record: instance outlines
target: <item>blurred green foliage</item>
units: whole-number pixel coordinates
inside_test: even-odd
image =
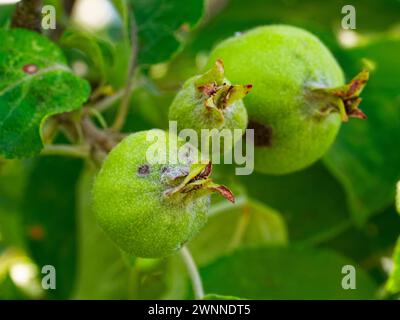
[[[399,246],[394,250],[400,231],[400,218],[394,209],[395,185],[400,178],[400,154],[397,147],[400,134],[400,20],[400,2],[396,0],[367,1],[357,0],[351,1],[357,12],[357,29],[351,34],[357,41],[348,48],[340,23],[343,16],[341,9],[348,2],[340,0],[327,2],[312,0],[207,0],[203,7],[202,1],[130,0],[136,10],[129,12],[126,1],[113,0],[116,16],[107,28],[95,31],[84,30],[63,12],[60,0],[46,1],[60,8],[58,19],[65,32],[61,35],[47,34],[52,38],[61,38],[59,43],[71,66],[78,60],[87,64],[89,69],[85,77],[101,96],[118,91],[126,81],[131,49],[129,16],[134,14],[139,32],[139,71],[124,131],[125,133],[157,127],[167,128],[168,107],[183,82],[203,69],[209,52],[220,40],[255,26],[276,23],[292,24],[306,29],[318,35],[335,55],[349,79],[366,64],[373,67],[371,80],[363,94],[362,108],[370,118],[363,122],[353,121],[343,126],[335,144],[323,160],[300,172],[280,177],[257,174],[240,177],[234,176],[232,166],[215,166],[215,180],[231,186],[240,201],[234,207],[214,199],[209,222],[202,232],[189,245],[200,268],[208,299],[223,299],[229,297],[264,299],[351,299],[396,298],[400,292],[399,281]],[[18,251],[37,266],[35,281],[40,281],[42,265],[55,265],[57,272],[57,289],[38,293],[34,297],[88,299],[192,299],[191,285],[179,255],[160,260],[139,259],[122,254],[98,227],[90,206],[90,191],[95,171],[90,163],[58,157],[38,157],[26,160],[0,160],[0,299],[22,299],[33,297],[27,289],[32,283],[19,284],[11,270],[10,252]],[[357,290],[342,290],[342,267],[348,264],[355,266],[357,271]],[[7,31],[14,6],[0,7],[0,27]],[[104,118],[108,123],[113,119],[119,102],[115,102],[104,110]],[[393,268],[389,271],[384,262],[392,257]]]

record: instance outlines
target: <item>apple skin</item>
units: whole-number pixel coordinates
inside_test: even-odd
[[[128,136],[115,147],[109,154],[95,180],[92,192],[93,208],[100,226],[110,237],[120,249],[133,256],[148,258],[160,258],[176,252],[200,230],[206,222],[210,201],[209,195],[199,197],[188,195],[181,201],[166,201],[163,194],[170,186],[166,183],[168,174],[189,171],[189,165],[177,164],[149,164],[146,160],[146,152],[153,142],[148,142],[146,138],[148,131],[142,131]]]
[[[315,36],[300,28],[283,25],[272,25],[259,27],[228,39],[219,44],[210,54],[208,68],[217,58],[224,61],[226,77],[235,83],[251,83],[254,89],[244,100],[249,116],[249,128],[255,129],[255,170],[267,174],[286,174],[306,168],[323,156],[333,143],[341,125],[341,118],[338,112],[322,113],[331,101],[312,94],[313,89],[336,88],[344,85],[344,74],[334,57],[324,44]]]

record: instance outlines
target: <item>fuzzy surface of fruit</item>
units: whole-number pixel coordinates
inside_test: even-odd
[[[234,197],[227,187],[215,184],[210,178],[211,170],[211,162],[195,163],[188,152],[188,156],[184,162],[176,164],[167,157],[167,164],[150,164],[147,160],[147,151],[154,142],[147,142],[149,130],[129,135],[110,152],[95,180],[92,193],[93,199],[93,208],[100,226],[123,251],[138,257],[157,258],[169,255],[178,250],[196,234],[206,222],[210,201],[210,194],[215,191],[232,201]],[[154,132],[164,133],[160,130],[151,130]],[[183,141],[179,141],[179,145],[183,145]]]
[[[195,76],[186,81],[182,88],[176,96],[169,109],[169,121],[177,121],[178,130],[191,129],[195,130],[198,136],[201,137],[201,129],[211,129],[221,130],[226,129],[230,130],[239,129],[244,133],[248,123],[248,119],[247,112],[242,99],[249,93],[252,88],[251,84],[241,85],[233,85],[225,77],[223,60],[216,60],[207,72],[202,75]],[[232,139],[227,149],[231,148],[233,143],[236,143],[240,135],[236,135],[236,140]]]
[[[244,99],[249,117],[249,128],[255,129],[255,169],[260,172],[271,174],[286,174],[305,168],[321,158],[333,143],[343,120],[347,121],[349,117],[365,118],[364,114],[358,107],[361,101],[360,94],[368,78],[368,71],[362,72],[346,85],[343,72],[333,55],[321,41],[309,32],[296,27],[281,25],[259,27],[224,41],[213,50],[209,59],[209,66],[217,59],[224,60],[226,76],[235,83],[253,83],[252,93]]]

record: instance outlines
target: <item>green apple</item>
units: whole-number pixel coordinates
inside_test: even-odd
[[[252,93],[244,99],[249,117],[249,128],[255,129],[255,169],[260,172],[271,174],[286,174],[305,168],[313,163],[325,154],[334,141],[342,122],[350,117],[365,118],[364,114],[358,107],[361,100],[359,96],[368,78],[368,71],[363,71],[346,86],[343,71],[332,54],[320,40],[309,32],[296,27],[281,25],[270,25],[256,28],[223,41],[210,53],[209,66],[217,59],[223,59],[225,66],[225,74],[234,83],[253,83]]]

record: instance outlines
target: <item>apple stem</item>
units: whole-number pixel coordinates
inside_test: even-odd
[[[68,145],[56,145],[48,144],[46,145],[45,145],[41,152],[41,155],[53,155],[66,156],[78,158],[88,158],[90,154],[90,151],[88,147],[84,145],[80,146]]]
[[[188,271],[189,276],[191,280],[195,298],[197,300],[202,300],[204,297],[204,291],[202,281],[196,264],[189,250],[186,246],[183,246],[180,251],[182,257]]]

